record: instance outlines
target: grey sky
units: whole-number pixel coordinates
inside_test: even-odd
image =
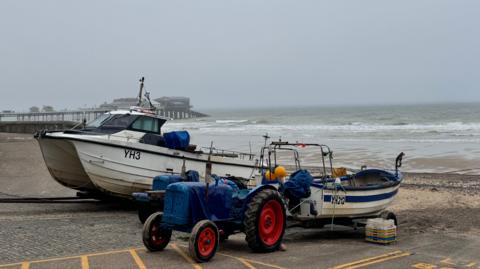
[[[111,100],[116,97],[136,96],[138,77],[145,75],[147,88],[155,98],[164,95],[189,95],[196,108],[301,105],[435,102],[458,101],[480,101],[480,1],[405,0],[401,1],[321,1],[239,0],[197,1],[37,1],[1,0],[0,8],[0,109],[26,109],[33,105],[50,104],[57,108],[89,106]]]

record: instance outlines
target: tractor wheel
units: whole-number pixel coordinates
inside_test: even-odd
[[[206,262],[214,257],[219,245],[219,232],[217,227],[213,221],[207,220],[202,220],[195,225],[192,230],[189,242],[189,252],[191,256],[198,262]]]
[[[395,220],[394,221],[395,226],[398,226],[397,218],[395,214],[393,212],[389,211],[383,211],[380,215],[381,218],[388,220],[393,219],[391,220]]]
[[[143,242],[146,248],[151,251],[159,251],[164,249],[168,244],[171,238],[172,230],[167,228],[162,227],[161,222],[163,214],[164,213],[158,212],[151,215],[146,221],[143,228]]]
[[[143,205],[138,207],[138,217],[141,223],[144,224],[150,215],[156,212],[156,210],[149,206]]]
[[[265,189],[256,194],[249,203],[245,214],[244,225],[244,229],[246,236],[246,241],[251,249],[256,252],[271,252],[279,249],[282,241],[286,226],[286,214],[284,202],[277,190]]]

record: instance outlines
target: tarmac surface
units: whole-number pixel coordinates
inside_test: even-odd
[[[220,245],[219,253],[208,263],[197,264],[189,258],[187,247],[188,234],[175,233],[169,246],[162,252],[148,252],[143,246],[141,239],[142,224],[138,221],[135,208],[109,203],[88,203],[86,204],[1,204],[0,215],[0,268],[177,268],[229,268],[334,268],[338,269],[349,268],[480,268],[480,237],[458,233],[437,233],[403,234],[400,226],[398,242],[390,245],[380,245],[364,242],[364,229],[354,229],[335,226],[332,232],[330,228],[318,229],[293,228],[288,230],[284,241],[288,250],[264,254],[252,253],[244,240],[244,234],[235,235]]]

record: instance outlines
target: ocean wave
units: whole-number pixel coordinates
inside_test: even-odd
[[[227,123],[227,124],[234,123],[245,123],[249,121],[245,119],[240,119],[242,120],[217,120],[214,122],[222,124]]]
[[[168,123],[165,127],[184,129],[199,129],[203,133],[243,132],[253,133],[266,132],[301,132],[308,134],[322,132],[329,133],[333,132],[344,133],[393,133],[391,132],[433,135],[445,134],[452,135],[471,135],[476,136],[480,135],[480,123],[473,123],[453,122],[429,124],[405,123],[400,123],[384,124],[355,122],[344,124],[277,124],[259,123],[254,121],[244,120],[216,120],[207,122],[176,122]]]

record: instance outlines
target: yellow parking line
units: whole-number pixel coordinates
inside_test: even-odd
[[[29,269],[30,263],[28,262],[24,262],[23,264],[22,262],[21,269]]]
[[[121,250],[116,250],[103,252],[99,252],[87,254],[70,256],[54,258],[42,259],[40,260],[26,261],[0,265],[0,268],[9,267],[13,266],[20,265],[24,266],[24,264],[28,264],[28,266],[31,264],[36,263],[40,263],[56,261],[60,261],[72,259],[77,259],[82,257],[83,256],[91,257],[96,256],[106,255],[127,252],[132,249],[123,249]],[[145,248],[132,248],[135,250],[140,250]]]
[[[402,253],[402,251],[395,251],[393,252],[392,252],[377,256],[364,259],[336,266],[331,268],[332,269],[340,269],[347,268],[350,266],[351,266],[367,262],[374,260],[383,258],[395,255]]]
[[[256,267],[255,267],[250,263],[246,260],[242,258],[236,258],[247,267],[250,269],[256,269]]]
[[[470,268],[476,265],[476,262],[472,262],[468,264],[465,266],[468,268]]]
[[[88,257],[86,256],[81,256],[81,263],[82,269],[89,269],[89,264]]]
[[[377,260],[372,261],[370,262],[364,263],[349,267],[346,268],[350,269],[353,269],[367,266],[369,265],[378,263],[386,261],[403,257],[412,255],[410,254],[412,253],[403,253],[401,254],[392,256]]]
[[[243,262],[252,263],[261,265],[273,268],[280,269],[285,269],[285,267],[281,267],[276,265],[266,263],[258,261],[245,258],[241,257],[238,257],[222,253],[217,253],[220,255],[232,258],[239,260],[243,263]],[[245,263],[243,264],[247,265]]]
[[[146,269],[146,266],[145,265],[134,249],[131,249],[130,252],[131,255],[134,259],[137,265],[140,269]]]
[[[182,250],[174,243],[172,243],[171,246],[175,251],[179,254],[187,261],[196,269],[202,269],[202,268],[199,264],[194,261]]]
[[[330,268],[333,269],[353,269],[363,267],[369,265],[399,258],[412,255],[411,253],[400,251],[395,251],[393,252],[392,252],[377,256],[349,263],[338,265],[334,267]]]

